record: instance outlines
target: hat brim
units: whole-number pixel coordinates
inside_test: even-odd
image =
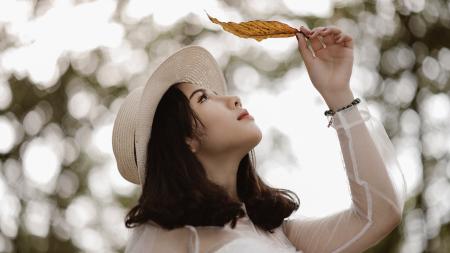
[[[135,130],[136,114],[143,89],[143,85],[134,89],[128,94],[122,103],[115,119],[112,134],[112,146],[118,169],[123,178],[135,184],[140,184],[137,166],[136,157],[134,153],[135,146],[134,136]]]
[[[158,104],[161,98],[171,85],[177,82],[188,82],[200,87],[212,89],[219,93],[224,95],[228,93],[225,79],[222,71],[216,60],[207,50],[200,46],[192,45],[182,48],[171,55],[158,66],[148,80],[143,90],[135,119],[135,144],[139,183],[143,185],[145,178],[145,174],[147,155],[147,148],[151,133],[153,118]]]

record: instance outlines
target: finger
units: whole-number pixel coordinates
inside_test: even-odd
[[[349,48],[353,48],[353,40],[351,36],[346,36],[346,38],[344,40],[344,46]]]
[[[337,35],[338,34],[342,33],[342,30],[335,26],[328,26],[322,33],[322,35],[333,34]]]
[[[326,28],[322,30],[320,34],[323,36],[328,36],[328,35],[332,36],[336,36],[342,33],[342,31],[338,28],[331,26],[330,27],[326,27]]]
[[[311,42],[311,46],[314,51],[320,50],[321,49],[325,47],[327,46],[325,44],[324,46],[321,40],[323,38],[319,38],[322,36],[319,36],[321,31],[325,28],[323,27],[317,27],[312,30],[313,34],[309,37],[309,39]]]
[[[345,35],[344,34],[340,34],[334,38],[336,39],[335,42],[336,43],[341,43]]]
[[[319,38],[319,37],[312,38],[310,37],[309,39],[311,43],[311,48],[315,51],[316,51],[320,49],[324,48],[324,47],[321,42]]]
[[[311,38],[315,37],[320,34],[321,30],[322,32],[324,28],[325,30],[325,27],[317,27],[313,29],[312,32],[311,36],[309,37]]]
[[[329,28],[324,28],[320,33],[323,39],[323,41],[326,46],[331,45],[335,43],[334,35],[331,32]]]
[[[303,26],[300,27],[300,31],[302,31],[308,38],[312,33],[312,31],[307,28]]]
[[[340,34],[336,36],[335,37],[336,43],[342,43],[343,41],[346,37],[350,37],[349,36],[343,33]]]
[[[333,26],[331,26],[325,28],[321,30],[319,34],[322,35],[324,44],[327,45],[335,44],[335,43],[339,44],[344,43],[343,45],[346,47],[353,48],[353,42],[352,38],[348,35],[342,32],[342,30],[337,27]]]
[[[339,35],[334,35],[333,39],[334,37],[334,42],[332,43],[340,43],[337,41],[341,39],[343,34],[337,34]]]
[[[342,44],[346,47],[353,48],[353,41],[351,36],[344,34],[342,34],[338,40],[337,39],[336,43],[344,43]]]
[[[306,39],[302,33],[296,33],[296,35],[298,42],[298,47],[299,51],[302,56],[303,60],[306,62],[310,62],[313,60],[313,56],[307,45]]]
[[[335,39],[333,35],[326,35],[321,37],[324,39],[322,39],[325,45],[328,46],[334,44],[335,44]]]
[[[321,42],[317,36],[316,38],[310,39],[311,44],[311,48],[315,51],[319,51],[317,50],[324,48]]]

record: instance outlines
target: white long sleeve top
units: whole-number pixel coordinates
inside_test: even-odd
[[[297,252],[311,253],[334,252],[361,252],[373,246],[391,232],[400,223],[406,196],[406,186],[402,172],[399,165],[394,147],[380,121],[369,112],[365,99],[361,99],[361,103],[336,113],[333,117],[332,126],[337,132],[342,153],[342,158],[348,179],[351,194],[352,204],[350,208],[328,216],[318,218],[300,217],[284,219],[283,224],[271,233],[262,230],[254,225],[247,215],[239,220],[233,230],[228,223],[225,227],[208,226],[196,227],[188,225],[182,228],[167,230],[152,222],[133,228],[124,253],[162,252],[215,253],[276,252],[280,253]]]

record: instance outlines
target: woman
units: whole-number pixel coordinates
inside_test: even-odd
[[[142,186],[142,193],[136,206],[128,212],[125,223],[128,228],[133,228],[125,252],[205,252],[214,253],[249,252],[360,252],[372,246],[387,235],[400,223],[405,199],[405,186],[393,146],[380,122],[371,115],[364,100],[355,99],[349,85],[353,62],[353,49],[352,38],[336,27],[318,27],[310,30],[301,26],[301,33],[297,34],[298,48],[314,86],[327,103],[331,119],[330,123],[337,132],[352,196],[351,208],[323,218],[288,218],[299,206],[299,199],[293,191],[273,188],[264,183],[256,173],[254,159],[253,148],[262,140],[261,132],[251,116],[247,116],[238,97],[227,95],[227,86],[220,68],[212,56],[204,49],[198,46],[188,46],[174,53],[158,66],[144,87],[136,88],[127,96],[118,113],[113,128],[113,150],[120,173],[126,180]],[[309,39],[312,51],[306,45]]]

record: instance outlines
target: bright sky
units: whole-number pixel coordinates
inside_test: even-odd
[[[32,1],[1,0],[0,5],[0,24],[11,34],[18,37],[21,43],[18,47],[6,49],[0,56],[0,72],[13,73],[18,76],[29,76],[41,90],[55,85],[63,69],[55,63],[64,55],[74,56],[73,64],[87,73],[100,64],[97,77],[102,86],[112,86],[133,76],[136,71],[147,73],[143,68],[150,65],[145,50],[133,48],[128,40],[124,39],[125,32],[124,25],[110,20],[116,8],[116,1],[104,0],[89,2],[75,6],[69,1],[55,1],[39,18],[29,19]],[[251,66],[242,66],[234,73],[232,78],[245,81],[238,94],[266,137],[273,128],[288,136],[292,151],[299,163],[287,170],[282,158],[271,161],[265,165],[263,177],[273,185],[293,190],[298,194],[302,202],[299,213],[308,216],[322,216],[348,207],[351,201],[337,137],[334,129],[326,127],[326,118],[322,112],[328,108],[312,85],[303,66],[293,68],[275,84],[284,87],[280,93],[272,93],[259,88],[257,84],[265,79]],[[94,160],[107,161],[103,166],[92,168],[89,178],[104,178],[88,184],[95,198],[110,200],[112,192],[124,195],[130,194],[135,187],[121,178],[114,162],[110,140],[115,111],[122,98],[118,98],[110,109],[99,104],[99,99],[93,91],[73,84],[73,88],[67,91],[70,98],[68,106],[70,115],[77,119],[89,119],[94,126],[92,134],[84,127],[77,132],[76,141],[91,140],[74,144],[75,140],[63,137],[58,126],[46,127],[46,134],[27,143],[23,150],[23,168],[26,178],[34,185],[48,192],[55,190],[55,178],[60,172],[61,164],[71,162],[61,157],[76,157],[80,148],[86,148]],[[208,20],[203,10],[223,21],[242,21],[243,17],[235,10],[211,0],[185,1],[164,0],[161,5],[148,5],[148,1],[131,0],[122,11],[122,19],[130,25],[152,14],[161,31],[170,29],[178,21],[190,13],[198,15],[203,25],[211,29],[221,30]],[[269,54],[276,62],[280,62],[294,52],[296,47],[296,39],[270,39],[259,42],[239,39],[224,32],[214,36],[199,37],[194,43],[206,47],[223,67],[230,55],[251,47]],[[10,114],[0,116],[0,153],[8,153],[23,137],[24,132],[33,135],[39,131],[44,121],[45,114],[37,109],[28,114],[23,123],[23,127]],[[272,1],[260,1],[252,0],[245,4],[258,3],[254,10],[256,14],[264,15],[269,5],[273,8],[287,8],[296,15],[313,15],[326,18],[331,15],[333,2],[327,0],[315,1],[282,0],[282,4],[271,6]],[[398,142],[394,140],[402,167],[408,184],[408,193],[412,194],[420,184],[422,169],[418,160],[420,150],[404,140]],[[378,79],[366,68],[355,65],[351,81],[355,96],[362,97],[377,85]],[[431,108],[449,108],[449,97],[429,97],[424,110],[428,111],[429,121],[442,121],[449,118],[449,110],[437,112]],[[90,222],[89,217],[85,217],[92,203],[80,196],[73,204],[68,214],[76,226],[81,219],[85,225]],[[435,68],[450,59],[448,49],[440,59],[427,58],[424,71],[431,77],[438,78]],[[5,108],[11,103],[11,89],[6,81],[0,79],[0,108]],[[87,52],[101,46],[112,61],[102,66],[95,57],[83,59]],[[173,41],[162,41],[158,49],[172,51],[181,46]],[[372,102],[368,107],[376,117],[382,118],[384,107]],[[416,81],[407,76],[403,76],[401,89],[412,90]],[[256,149],[257,156],[267,150],[269,142],[263,138],[262,142]],[[405,118],[405,124],[417,121],[417,116],[412,113]],[[293,25],[305,24],[300,20],[286,20]],[[86,248],[95,247],[91,240],[87,240]],[[95,231],[83,231],[97,239]],[[259,63],[269,70],[272,63]],[[145,80],[129,81],[142,85]],[[93,114],[103,116],[94,121]],[[80,211],[78,207],[86,207],[86,211]],[[120,217],[120,212],[114,212],[115,217]],[[36,230],[37,235],[47,232]],[[40,215],[33,214],[34,219]],[[30,224],[36,221],[31,218]]]

